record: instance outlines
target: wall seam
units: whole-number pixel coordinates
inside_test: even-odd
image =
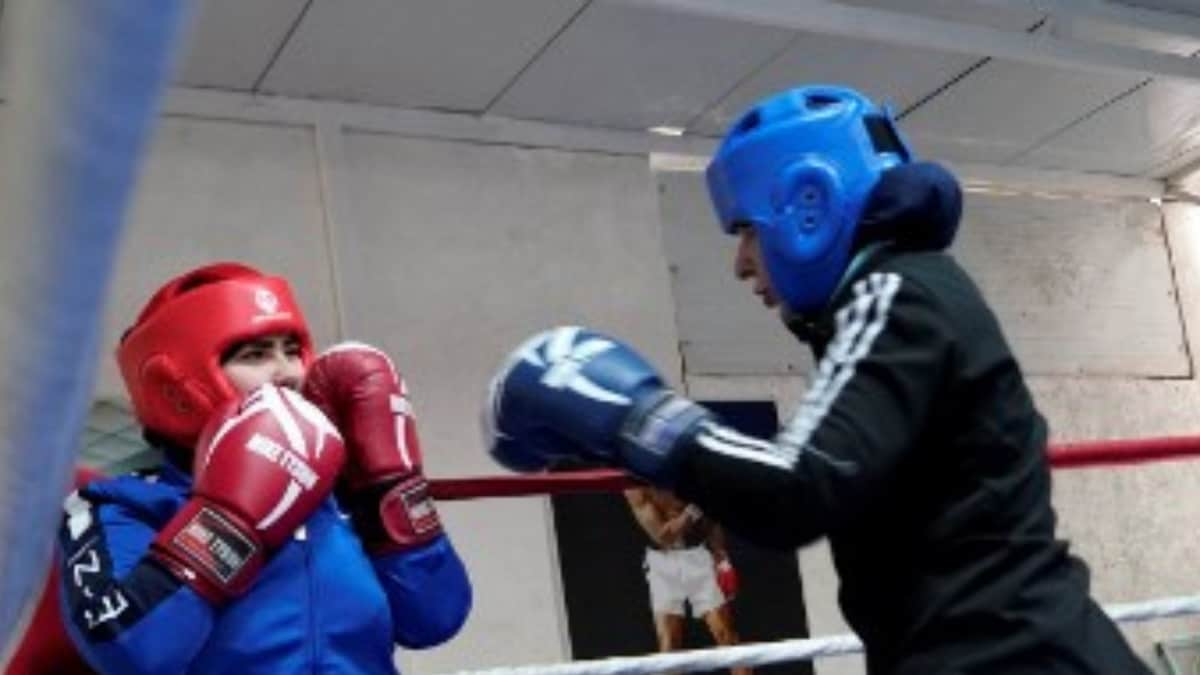
[[[337,207],[337,190],[340,185],[341,170],[344,165],[343,128],[338,121],[318,116],[314,126],[314,132],[317,161],[319,192],[322,208],[322,217],[328,270],[336,327],[336,336],[339,341],[347,339],[348,332],[344,298],[335,230],[340,223]]]

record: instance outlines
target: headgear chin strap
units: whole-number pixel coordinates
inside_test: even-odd
[[[771,283],[789,309],[799,313],[815,312],[825,305],[849,262],[851,245],[867,197],[885,170],[912,160],[911,152],[900,136],[889,111],[876,105],[859,92],[843,87],[816,85],[786,91],[759,102],[732,125],[705,172],[710,193],[722,229],[731,235],[742,225],[756,229]]]
[[[242,341],[273,334],[291,334],[298,340],[304,364],[311,362],[313,351],[309,330],[286,280],[265,275],[255,269],[236,263],[217,263],[194,270],[173,279],[156,292],[118,345],[115,355],[138,421],[148,430],[183,447],[191,448],[215,408],[237,395],[221,368],[221,355]]]

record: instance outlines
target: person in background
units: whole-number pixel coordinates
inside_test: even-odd
[[[684,647],[685,623],[690,609],[692,616],[703,620],[717,645],[730,646],[739,643],[731,604],[738,590],[737,573],[731,561],[722,528],[702,513],[698,507],[684,503],[668,491],[650,487],[639,487],[626,490],[625,495],[635,519],[649,538],[644,564],[659,652],[676,651]],[[734,668],[731,675],[750,675],[753,671],[747,668]]]

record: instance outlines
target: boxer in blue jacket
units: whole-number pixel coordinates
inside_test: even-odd
[[[217,263],[180,275],[156,293],[120,342],[116,359],[147,440],[162,449],[167,460],[155,471],[94,481],[67,498],[62,530],[60,579],[64,621],[72,639],[96,671],[112,675],[332,673],[350,675],[392,674],[395,645],[419,649],[443,643],[457,633],[468,615],[472,597],[468,577],[427,493],[415,427],[403,382],[384,353],[362,344],[342,344],[314,357],[310,334],[286,281],[235,263]]]

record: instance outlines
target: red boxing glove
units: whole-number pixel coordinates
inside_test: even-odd
[[[419,442],[405,384],[384,352],[365,344],[349,342],[336,345],[320,354],[309,369],[302,389],[305,396],[325,412],[341,431],[346,441],[348,463],[339,492],[367,549],[374,553],[384,553],[413,548],[425,544],[442,533],[441,525],[422,470]]]
[[[738,592],[740,584],[738,573],[727,558],[717,563],[715,567],[717,584],[727,601],[734,599]]]
[[[320,411],[294,391],[267,384],[215,414],[202,433],[194,454],[192,497],[158,534],[150,554],[209,601],[219,605],[246,592],[271,552],[283,546],[332,490],[346,457],[339,433]]]

